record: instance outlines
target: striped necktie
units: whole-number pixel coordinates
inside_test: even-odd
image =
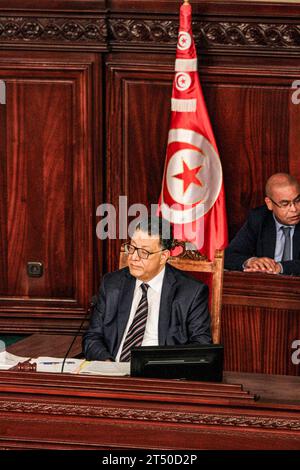
[[[141,346],[145,330],[148,313],[148,305],[147,292],[149,285],[144,283],[140,286],[142,290],[142,296],[137,308],[135,315],[127,333],[123,346],[122,351],[120,357],[120,362],[125,362],[130,361],[131,349],[138,346]]]

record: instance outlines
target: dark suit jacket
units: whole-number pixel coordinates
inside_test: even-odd
[[[208,308],[208,287],[204,284],[167,264],[162,287],[159,315],[159,323],[158,327],[159,345],[171,345],[193,343],[207,344],[211,342],[210,329],[210,318]],[[103,279],[98,296],[98,300],[91,319],[89,328],[83,338],[83,349],[86,359],[91,360],[115,359],[126,327],[130,312],[134,293],[136,279],[130,274],[128,267],[118,271],[106,274]]]
[[[268,257],[274,259],[276,240],[276,227],[272,212],[264,205],[251,211],[246,222],[231,242],[225,252],[225,268],[232,270],[243,270],[242,264],[251,257]],[[283,274],[300,275],[300,224],[296,224],[293,239],[293,260],[282,262],[283,270]]]

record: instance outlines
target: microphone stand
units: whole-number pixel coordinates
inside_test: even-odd
[[[66,360],[73,346],[78,335],[81,330],[84,323],[87,319],[90,314],[92,314],[93,311],[97,301],[97,296],[94,296],[91,301],[87,310],[87,312],[83,318],[77,331],[73,338],[69,347],[65,355],[63,360],[61,369],[61,373],[63,373],[64,368]]]

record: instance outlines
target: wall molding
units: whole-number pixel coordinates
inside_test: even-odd
[[[216,47],[220,47],[228,49],[235,48],[245,49],[260,48],[268,48],[292,50],[300,50],[300,24],[281,23],[253,22],[223,21],[193,21],[193,31],[195,42],[205,49]],[[139,44],[144,43],[160,45],[169,44],[175,47],[177,38],[178,25],[178,21],[166,20],[158,20],[119,18],[111,18],[108,23],[109,33],[109,41],[112,45],[121,44],[125,42],[131,44]]]
[[[67,15],[63,16],[29,16],[0,16],[0,44],[37,45],[43,46],[60,45],[71,48],[84,45],[88,48],[99,48],[122,50],[132,50],[136,49],[164,51],[175,49],[176,45],[178,26],[178,18],[169,17],[157,18],[108,16]],[[200,46],[204,53],[209,50],[220,49],[229,52],[239,50],[246,52],[260,52],[269,53],[273,51],[279,51],[300,52],[300,22],[265,22],[250,20],[235,21],[210,20],[193,20],[193,30],[196,43]]]
[[[89,45],[97,44],[102,45],[107,43],[107,25],[104,18],[86,17],[37,17],[19,16],[21,17],[8,16],[6,17],[0,17],[0,44],[10,42],[29,44],[43,44],[47,42],[52,45],[59,43],[69,44],[72,48],[74,44],[83,43]]]
[[[264,429],[285,430],[300,431],[300,423],[298,419],[276,418],[270,417],[237,415],[231,414],[230,417],[226,414],[225,415],[212,413],[211,414],[203,413],[172,412],[151,410],[135,409],[109,408],[105,407],[85,406],[61,404],[29,402],[2,401],[0,404],[0,411],[4,412],[46,414],[48,415],[81,416],[108,419],[119,419],[145,421],[158,421],[174,423],[181,423],[203,425],[239,427],[250,427]]]

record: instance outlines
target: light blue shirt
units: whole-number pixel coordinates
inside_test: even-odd
[[[274,259],[276,262],[280,262],[282,258],[284,249],[285,237],[283,231],[280,227],[290,227],[291,249],[290,258],[292,261],[293,257],[293,237],[295,229],[295,225],[285,225],[277,221],[277,220],[273,213],[273,215],[276,227],[276,241]]]

